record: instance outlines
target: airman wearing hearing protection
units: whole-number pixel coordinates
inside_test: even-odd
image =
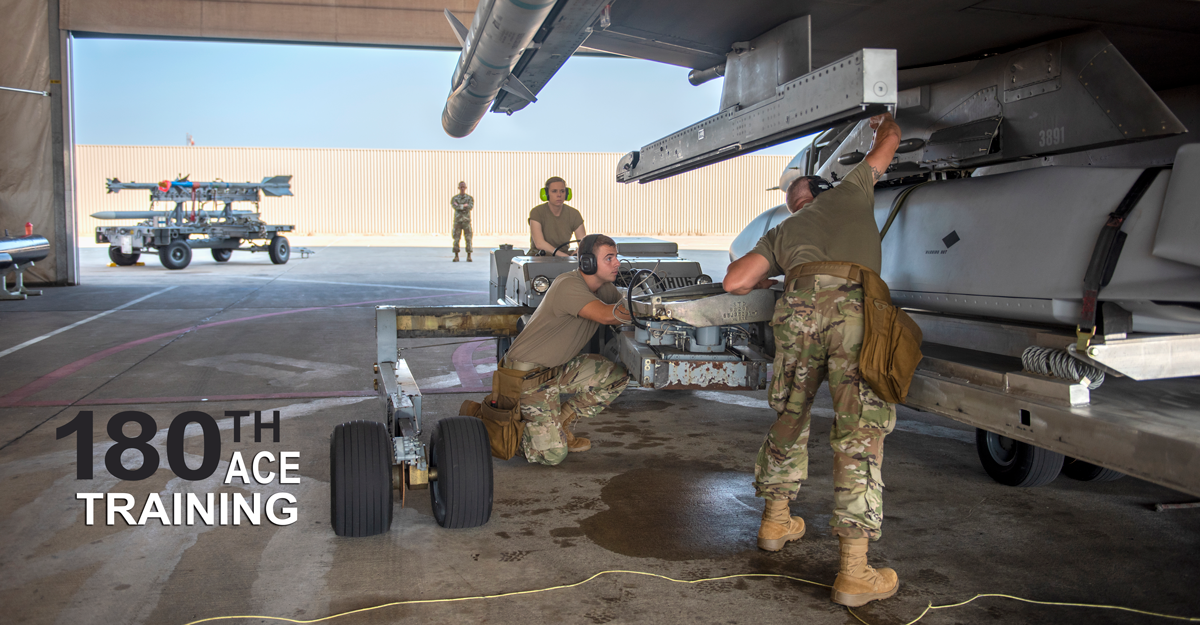
[[[531,235],[530,255],[541,255],[570,256],[567,246],[573,234],[576,240],[582,241],[586,234],[583,217],[579,211],[564,202],[573,196],[564,179],[556,176],[548,179],[541,191],[541,198],[545,201],[531,209],[529,219]]]
[[[630,321],[629,314],[620,303],[623,297],[613,284],[619,272],[616,244],[610,237],[593,234],[580,241],[580,268],[557,277],[527,325],[516,338],[500,364],[496,374],[521,378],[520,413],[525,425],[520,447],[529,462],[551,465],[561,464],[569,452],[584,452],[592,446],[587,438],[573,436],[573,422],[580,417],[593,417],[606,408],[626,387],[628,375],[624,367],[598,355],[579,353],[601,325],[620,325]]]

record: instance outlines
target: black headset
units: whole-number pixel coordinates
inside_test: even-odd
[[[818,176],[808,176],[807,180],[811,194],[814,199],[822,192],[832,189],[833,185],[828,181]]]
[[[598,267],[598,261],[593,251],[596,242],[600,235],[596,234],[589,234],[579,243],[578,254],[579,269],[582,274],[589,275],[593,275],[597,273]]]

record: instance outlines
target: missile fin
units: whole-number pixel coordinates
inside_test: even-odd
[[[459,21],[457,17],[453,15],[449,9],[444,9],[444,14],[461,46],[465,47],[466,43],[465,43],[468,33],[468,29]]]
[[[515,75],[510,74],[501,89],[526,100],[532,103],[537,103],[537,98]]]
[[[285,176],[277,176],[264,178],[261,183],[263,185],[262,190],[265,195],[274,197],[283,196],[292,196],[290,189],[290,180],[292,176],[287,175]]]

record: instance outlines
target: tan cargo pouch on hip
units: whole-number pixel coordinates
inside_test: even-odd
[[[889,288],[879,275],[868,268],[857,264],[844,262],[815,262],[801,265],[789,271],[786,278],[788,284],[796,277],[819,274],[840,277],[861,283],[864,291],[864,336],[859,358],[859,368],[864,379],[880,398],[890,403],[902,403],[906,400],[913,376],[922,356],[920,349],[923,338],[921,330],[906,312],[892,304]]]
[[[493,376],[493,390],[482,403],[467,400],[462,406],[460,414],[477,417],[481,419],[488,433],[492,456],[502,460],[511,459],[518,451],[525,426],[520,414],[520,400],[523,389],[536,388],[557,372],[557,368],[532,371],[520,371],[499,366]]]

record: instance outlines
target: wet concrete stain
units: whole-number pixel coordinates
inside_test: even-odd
[[[584,535],[584,531],[578,527],[562,527],[550,530],[550,535],[554,537],[564,538],[569,537],[580,537]]]
[[[607,509],[583,520],[580,525],[587,537],[602,548],[627,556],[677,561],[716,558],[756,550],[754,541],[761,510],[753,494],[752,473],[731,471],[716,464],[703,462],[665,462],[660,460],[614,477],[602,489],[600,498]]]

